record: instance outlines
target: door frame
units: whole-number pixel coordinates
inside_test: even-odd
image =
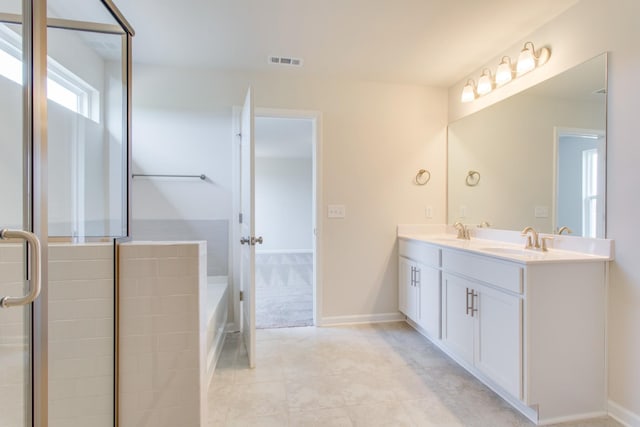
[[[312,123],[312,190],[313,194],[312,223],[314,230],[313,255],[313,291],[314,295],[313,314],[314,326],[322,326],[323,322],[322,302],[323,298],[322,273],[322,234],[323,226],[322,205],[322,115],[321,111],[255,107],[255,117],[262,117],[290,119],[309,119]],[[239,292],[240,280],[240,229],[238,220],[240,212],[240,114],[241,108],[233,106],[232,115],[232,129],[233,133],[232,156],[232,204],[229,253],[229,282],[233,288],[232,297],[233,317],[228,329],[238,331],[241,325]],[[259,230],[255,230],[258,235]]]

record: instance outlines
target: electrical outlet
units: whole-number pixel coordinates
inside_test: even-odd
[[[534,210],[534,214],[535,218],[548,218],[549,216],[549,211],[548,207],[544,206],[536,206]]]
[[[346,214],[346,209],[344,205],[328,205],[328,207],[327,214],[328,218],[345,218]]]

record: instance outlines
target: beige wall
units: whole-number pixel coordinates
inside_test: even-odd
[[[207,163],[217,165],[211,172],[213,185],[185,184],[181,191],[174,190],[176,183],[153,181],[153,192],[135,192],[142,184],[134,184],[134,218],[140,218],[142,214],[159,214],[157,206],[194,217],[208,212],[217,218],[231,217],[231,106],[241,104],[248,86],[253,86],[256,107],[313,110],[322,112],[322,139],[321,194],[323,218],[320,227],[323,302],[320,317],[326,321],[369,320],[397,315],[397,256],[395,240],[397,223],[443,223],[445,219],[447,92],[442,89],[432,89],[416,86],[297,78],[295,73],[277,76],[164,68],[137,65],[134,70],[134,165],[153,164],[154,150],[145,147],[165,150],[165,164],[194,167],[193,173],[209,173]],[[345,204],[347,215],[345,219],[326,220],[326,204]],[[422,168],[431,169],[432,177],[430,184],[422,187],[411,184],[416,172]],[[433,206],[433,219],[425,219],[425,206]]]
[[[550,44],[553,52],[550,62],[534,72],[473,103],[463,105],[459,101],[463,80],[449,89],[449,121],[457,119],[605,51],[609,52],[608,134],[607,237],[615,240],[616,259],[611,266],[609,299],[608,352],[609,376],[609,397],[612,402],[611,409],[632,425],[640,425],[640,351],[640,273],[637,223],[640,210],[640,200],[637,196],[637,167],[640,162],[640,151],[637,140],[640,105],[640,87],[637,80],[640,75],[640,27],[638,23],[640,4],[637,0],[583,0],[527,38],[537,45]],[[517,41],[506,53],[516,58],[523,41]],[[495,69],[500,59],[495,58],[486,64]],[[480,69],[468,75],[477,79]]]

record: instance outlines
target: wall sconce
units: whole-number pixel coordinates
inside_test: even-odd
[[[501,61],[498,67],[496,72],[495,81],[497,86],[501,86],[509,82],[513,79],[513,67],[511,63],[511,60],[509,56],[504,56]]]
[[[485,68],[478,82],[477,90],[477,94],[480,96],[487,94],[493,90],[493,80],[492,75],[490,70]]]
[[[517,75],[520,76],[547,62],[550,56],[549,48],[543,47],[537,53],[532,42],[526,42],[522,50],[519,55],[516,68],[517,70]]]
[[[461,97],[461,102],[466,103],[475,100],[476,96],[476,92],[475,83],[473,79],[469,79],[463,89]]]
[[[478,97],[489,93],[496,87],[503,86],[514,79],[544,64],[549,60],[551,53],[549,48],[544,47],[537,51],[532,42],[526,42],[519,56],[515,67],[515,71],[509,56],[503,56],[495,74],[495,80],[493,77],[490,69],[485,68],[479,78],[477,88],[473,79],[468,80],[463,89],[461,97],[461,102],[465,103],[473,101]]]

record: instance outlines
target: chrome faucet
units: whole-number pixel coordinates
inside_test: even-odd
[[[562,235],[566,230],[567,234],[571,234],[574,232],[567,226],[563,226],[558,229],[557,232],[558,235]]]
[[[460,239],[470,240],[470,236],[468,228],[463,224],[461,222],[457,222],[453,225],[457,232],[457,238]]]
[[[525,246],[525,249],[533,249],[531,248],[539,249],[540,247],[539,236],[537,231],[533,227],[529,226],[522,231],[522,236],[526,236],[527,238]]]

